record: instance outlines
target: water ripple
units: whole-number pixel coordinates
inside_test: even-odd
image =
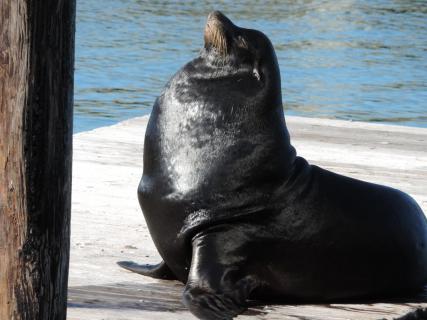
[[[77,13],[75,96],[75,132],[113,123],[124,119],[149,113],[153,102],[167,80],[186,62],[196,56],[203,43],[203,29],[207,13],[214,9],[222,10],[238,25],[261,30],[270,37],[276,49],[282,73],[282,84],[284,107],[287,114],[378,122],[427,127],[427,5],[425,0],[415,1],[356,0],[328,1],[324,0],[250,1],[182,1],[105,0],[101,3],[94,0],[78,0]]]

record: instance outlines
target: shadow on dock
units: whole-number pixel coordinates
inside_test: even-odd
[[[183,285],[175,281],[160,281],[159,282],[142,284],[128,283],[129,282],[101,285],[94,285],[70,287],[68,291],[68,308],[104,309],[131,309],[158,312],[183,312],[187,311],[181,300]],[[248,315],[265,315],[274,310],[277,312],[289,315],[289,309],[286,313],[285,309],[291,308],[293,309],[302,306],[306,308],[316,309],[320,308],[341,313],[360,313],[362,316],[365,312],[376,314],[380,317],[387,314],[391,315],[395,315],[395,308],[407,307],[408,309],[420,307],[416,304],[421,304],[425,306],[427,302],[427,286],[424,291],[417,295],[412,297],[382,299],[373,301],[348,301],[340,303],[328,304],[299,304],[292,301],[292,305],[277,304],[277,302],[263,303],[261,304],[255,301],[250,302],[250,308],[243,314]],[[424,316],[427,316],[427,309],[418,309],[397,319],[425,319]]]

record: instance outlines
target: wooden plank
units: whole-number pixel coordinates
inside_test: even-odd
[[[136,198],[136,189],[142,173],[142,153],[144,133],[148,118],[142,117],[122,122],[116,125],[74,135],[73,196],[70,278],[68,319],[115,319],[195,319],[180,303],[183,286],[178,282],[156,280],[128,272],[119,268],[114,262],[126,259],[147,263],[159,262],[160,258],[152,242]],[[334,171],[365,180],[389,185],[410,193],[427,213],[427,129],[347,122],[334,120],[287,117],[287,123],[291,134],[292,142],[300,154],[312,162]],[[427,300],[423,297],[404,301],[383,301],[367,304],[299,305],[280,305],[254,306],[236,319],[309,319],[313,320],[334,319],[393,319],[419,308],[427,308]]]
[[[174,319],[178,312],[178,319],[194,319],[187,314],[185,307],[180,302],[182,286],[179,282],[160,281],[159,283],[146,284],[124,283],[96,286],[83,286],[70,288],[69,308],[82,308],[80,314],[86,315],[86,309],[92,309],[91,320],[96,312],[103,314],[103,319],[110,317],[115,318],[104,310],[121,310],[123,319],[132,319],[131,315],[127,318],[128,313],[149,317],[151,312],[164,314],[161,319]],[[393,319],[411,312],[415,309],[426,307],[426,297],[417,300],[405,299],[391,303],[378,302],[366,304],[356,303],[317,305],[281,305],[253,306],[243,315],[237,318],[241,319],[311,319],[315,320],[328,319],[342,320],[347,319]],[[74,318],[70,315],[70,319],[77,319],[76,314]]]

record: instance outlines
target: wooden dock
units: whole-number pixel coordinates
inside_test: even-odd
[[[184,286],[178,282],[156,280],[128,272],[118,267],[115,261],[132,260],[144,263],[157,263],[160,258],[152,242],[137,200],[136,191],[142,172],[142,155],[144,135],[148,117],[140,117],[117,124],[74,135],[71,255],[69,283],[68,320],[119,320],[148,319],[152,320],[195,319],[181,304],[181,292]],[[293,144],[301,155],[313,163],[336,172],[365,180],[392,186],[411,194],[427,214],[427,129],[309,118],[287,117],[287,122]],[[427,296],[398,301],[382,301],[366,304],[294,305],[272,305],[252,307],[236,319],[333,320],[427,319],[427,311],[420,310],[416,312],[417,308],[427,308]]]

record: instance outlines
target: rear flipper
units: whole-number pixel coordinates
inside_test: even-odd
[[[146,276],[158,279],[169,280],[177,280],[177,278],[170,269],[164,261],[163,261],[156,265],[140,265],[134,262],[128,261],[120,261],[116,263],[121,267],[127,270]]]

